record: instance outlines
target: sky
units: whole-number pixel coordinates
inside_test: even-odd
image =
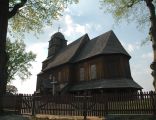
[[[11,83],[16,86],[18,90],[19,93],[33,94],[36,89],[37,74],[41,71],[42,63],[47,57],[48,53],[48,42],[53,34],[58,31],[58,27],[60,26],[61,27],[60,31],[64,34],[66,40],[68,40],[68,44],[80,37],[86,33],[88,33],[88,34],[90,38],[91,39],[104,33],[112,29],[124,47],[132,57],[130,60],[130,65],[132,77],[136,82],[144,88],[143,91],[147,91],[154,90],[152,83],[153,83],[153,79],[151,75],[151,72],[150,65],[153,59],[152,47],[151,46],[150,42],[142,46],[141,43],[146,37],[148,33],[148,28],[145,28],[141,30],[136,29],[137,24],[133,22],[131,23],[123,22],[119,24],[116,24],[111,14],[105,13],[103,9],[100,9],[100,4],[98,0],[79,0],[81,1],[77,4],[70,5],[62,14],[63,16],[60,17],[58,21],[53,21],[53,24],[50,26],[46,26],[44,27],[44,31],[42,34],[38,35],[38,38],[37,38],[31,34],[26,34],[25,40],[24,40],[27,47],[26,50],[29,51],[33,51],[37,56],[36,60],[32,64],[33,66],[31,70],[32,76],[28,79],[24,81],[19,80],[18,78]]]

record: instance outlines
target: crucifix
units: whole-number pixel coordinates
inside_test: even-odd
[[[55,77],[53,75],[53,78],[51,74],[50,77],[49,75],[50,81],[52,80],[52,82],[51,82],[50,82],[53,86],[52,87],[52,91],[54,97],[55,91],[55,85],[57,82],[56,80],[55,82]]]

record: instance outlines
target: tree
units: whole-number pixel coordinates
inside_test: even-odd
[[[107,11],[113,14],[114,18],[118,21],[125,19],[129,20],[130,21],[135,20],[140,26],[143,25],[150,23],[150,27],[149,31],[150,39],[152,43],[152,46],[154,55],[154,59],[150,67],[153,71],[152,70],[152,75],[154,79],[153,85],[156,92],[156,12],[155,14],[156,6],[156,0],[101,0],[102,5],[107,6]]]
[[[18,91],[16,87],[12,85],[7,85],[6,90],[7,93],[10,94],[16,94]]]
[[[66,6],[66,5],[70,4],[74,2],[78,2],[78,0],[28,0],[30,1],[24,0],[0,0],[0,112],[2,109],[2,98],[5,93],[6,89],[7,79],[7,65],[8,57],[6,53],[6,38],[8,25],[8,21],[9,19],[10,30],[8,31],[14,30],[12,31],[19,32],[29,32],[33,31],[34,33],[38,33],[38,31],[41,31],[45,24],[48,25],[52,23],[52,20],[57,19],[59,15],[60,16],[62,11],[63,11]]]
[[[7,61],[6,46],[6,37],[7,33],[8,19],[8,11],[9,7],[8,2],[10,1],[6,0],[0,0],[0,113],[3,113],[3,102],[2,104],[3,100],[2,102],[3,98],[4,93],[5,95],[7,80]]]
[[[7,48],[8,58],[9,58],[7,66],[8,70],[7,71],[8,75],[7,79],[7,83],[10,83],[12,79],[13,81],[15,78],[15,76],[19,76],[21,80],[24,80],[28,78],[31,74],[29,70],[32,66],[31,62],[35,61],[36,55],[30,51],[31,52],[26,52],[26,45],[25,45],[23,40],[15,40],[15,42],[11,42],[9,38],[7,41],[7,45],[6,50]]]

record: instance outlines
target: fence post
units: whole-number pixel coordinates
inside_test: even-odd
[[[104,109],[103,113],[104,111],[104,116],[105,120],[109,119],[108,118],[108,102],[110,95],[111,94],[105,93],[103,99],[104,97]]]
[[[85,91],[84,95],[83,108],[83,112],[84,120],[87,120],[87,98],[86,93]]]
[[[17,105],[18,114],[21,114],[22,104],[22,102],[23,94],[20,94],[16,96],[18,100],[17,99],[17,103],[18,107]]]
[[[35,114],[36,111],[35,102],[35,96],[36,96],[35,92],[32,96],[32,116],[35,116],[36,112]]]
[[[156,107],[155,109],[156,105],[156,96],[154,92],[152,91],[151,90],[150,95],[152,101],[153,109],[153,115],[156,116]]]

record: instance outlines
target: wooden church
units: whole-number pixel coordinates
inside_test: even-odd
[[[49,40],[48,57],[43,63],[41,72],[37,75],[37,84],[36,91],[43,94],[63,94],[70,93],[74,94],[86,92],[93,93],[105,93],[132,92],[136,92],[143,88],[135,82],[132,77],[131,74],[129,62],[131,56],[127,53],[112,30],[103,34],[92,39],[86,34],[71,43],[67,45],[67,41],[62,33],[58,32],[52,35],[50,42]]]

